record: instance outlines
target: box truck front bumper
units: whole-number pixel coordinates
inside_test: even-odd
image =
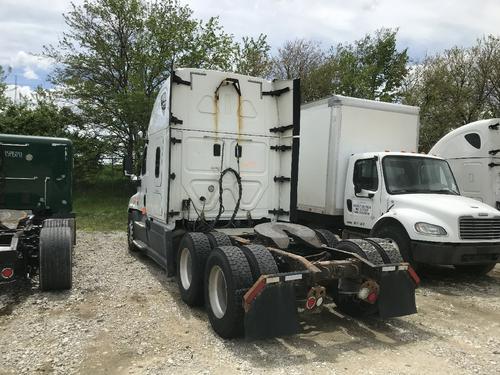
[[[500,262],[500,243],[441,243],[414,241],[412,247],[412,252],[413,258],[416,262],[430,264],[453,265],[463,265],[484,264]]]

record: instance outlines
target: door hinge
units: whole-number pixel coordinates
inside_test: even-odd
[[[276,151],[288,151],[292,149],[292,146],[282,145],[278,145],[280,146],[270,146],[270,149]]]
[[[500,152],[500,149],[496,149],[494,150],[490,150],[489,153],[491,155],[495,155]]]
[[[173,210],[169,212],[168,215],[170,217],[176,216],[180,214],[180,212],[178,211],[173,211]]]
[[[268,130],[273,133],[282,133],[288,130],[293,129],[294,125],[292,124],[290,125],[280,126],[271,128]]]
[[[171,173],[170,175],[170,179],[173,180],[175,180],[176,176],[176,174],[175,173]]]
[[[274,182],[278,182],[280,183],[287,182],[291,181],[291,178],[290,177],[280,176],[274,176]]]
[[[280,216],[289,215],[289,211],[286,211],[281,208],[277,209],[273,209],[268,211],[269,214]]]
[[[179,125],[183,124],[183,120],[180,119],[173,115],[171,115],[170,118],[170,123],[173,124],[177,125],[178,123]]]
[[[172,138],[170,140],[172,144],[182,143],[182,140],[174,137],[170,137]]]
[[[493,163],[489,163],[488,165],[490,168],[498,166],[500,166],[500,163],[496,163],[492,162]]]
[[[496,130],[498,130],[500,125],[500,123],[495,124],[489,125],[489,129]]]
[[[264,96],[280,96],[280,95],[289,91],[290,91],[290,89],[289,87],[285,87],[285,88],[269,91],[263,91],[262,94]]]

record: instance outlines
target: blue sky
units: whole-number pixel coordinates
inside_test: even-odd
[[[455,45],[468,46],[474,43],[475,39],[489,33],[500,35],[500,0],[494,0],[349,0],[252,0],[182,0],[182,4],[188,4],[194,11],[196,17],[206,19],[211,16],[219,15],[225,30],[239,38],[245,35],[267,34],[274,51],[287,39],[308,38],[318,40],[325,48],[340,42],[350,42],[381,27],[399,27],[399,44],[401,48],[408,47],[410,56],[415,60]],[[44,44],[56,43],[65,28],[61,14],[69,9],[71,2],[64,0],[1,0],[0,13],[0,64],[6,69],[10,66],[12,71],[7,78],[8,84],[13,84],[16,75],[18,84],[28,90],[39,85],[51,87],[46,78],[53,65],[47,59],[35,57],[29,53],[40,53]]]

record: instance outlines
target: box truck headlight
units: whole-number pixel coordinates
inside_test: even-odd
[[[415,230],[420,233],[428,235],[441,236],[443,236],[447,234],[446,230],[443,227],[423,222],[419,222],[415,224]]]

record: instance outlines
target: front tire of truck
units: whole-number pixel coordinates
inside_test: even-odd
[[[413,259],[411,251],[411,240],[408,235],[405,229],[397,225],[393,224],[385,224],[387,225],[382,225],[377,228],[374,228],[370,236],[384,239],[389,239],[395,242],[404,261],[410,263],[413,269],[416,271],[418,267],[418,265]]]
[[[59,290],[71,289],[72,285],[72,236],[71,229],[65,225],[60,227],[45,227],[40,231],[39,254],[40,259],[39,276],[39,286],[42,291]]]
[[[134,243],[134,223],[132,218],[130,214],[129,215],[127,227],[127,238],[128,250],[133,253],[138,251],[139,250],[135,244]]]
[[[472,265],[456,265],[454,266],[456,270],[465,274],[468,274],[478,276],[482,276],[488,274],[496,265],[496,263],[488,263],[490,264]]]
[[[244,294],[252,284],[252,275],[249,263],[243,252],[238,247],[232,246],[223,246],[213,250],[208,259],[205,272],[205,300],[206,308],[212,327],[217,334],[223,338],[227,339],[242,336],[244,332],[244,311],[242,303]]]
[[[205,266],[208,257],[211,251],[210,243],[206,235],[202,233],[191,232],[193,233],[186,233],[181,240],[177,254],[177,281],[182,300],[189,306],[198,306],[203,304],[203,281]]]

